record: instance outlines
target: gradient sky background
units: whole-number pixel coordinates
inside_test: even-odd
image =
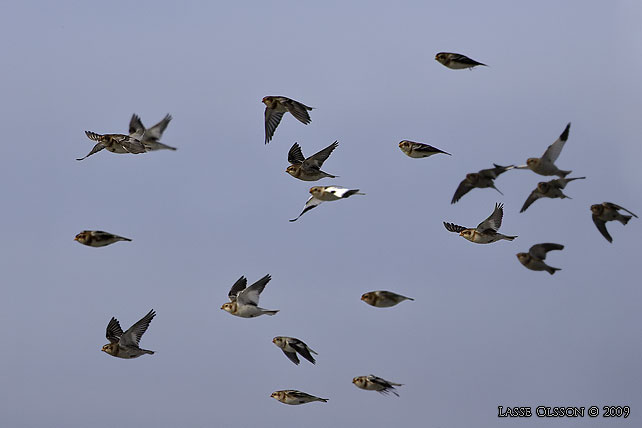
[[[522,426],[571,427],[642,426],[640,241],[642,220],[607,225],[615,241],[610,245],[593,226],[589,205],[609,200],[640,214],[642,107],[641,3],[637,1],[441,2],[194,2],[6,1],[0,5],[0,44],[4,58],[0,91],[3,243],[0,247],[2,347],[0,414],[5,427],[78,427],[151,426],[157,427],[412,426],[447,428]],[[518,211],[536,183],[547,180],[528,171],[508,171],[495,182],[505,197],[490,189],[474,190],[453,206],[449,201],[464,175],[496,164],[516,164],[543,153],[569,122],[571,135],[556,165],[588,179],[571,183],[566,190],[573,200],[539,200],[522,215]],[[302,210],[310,185],[286,175],[288,149],[297,140],[308,156],[337,140],[341,143],[323,167],[341,178],[313,183],[358,188],[368,195],[322,205],[291,224],[287,222]],[[133,156],[102,152],[77,163],[94,145],[83,132],[124,133],[133,112],[150,126],[169,113],[174,117],[161,140],[179,149]],[[627,419],[498,420],[496,406],[630,405],[633,414]],[[126,329],[152,308],[158,312],[140,345],[157,353],[127,362],[101,353],[107,322],[114,315]],[[276,316],[242,320],[219,310],[231,286],[242,274],[253,282],[268,272],[273,276],[261,298],[261,307],[282,310]],[[520,235],[515,241],[477,246],[443,229],[442,220],[473,227],[490,214],[496,201],[506,204],[502,233]],[[307,127],[286,114],[270,145],[264,145],[262,96],[285,95],[316,108]],[[548,264],[563,269],[553,276],[523,268],[514,255],[539,242],[559,242],[567,248],[549,254]],[[298,336],[319,353],[317,364],[293,365],[270,341],[276,335]],[[351,377],[371,373],[402,384],[399,398],[356,389]],[[107,230],[134,240],[94,249],[77,244],[72,238],[83,229]],[[389,309],[372,308],[359,300],[361,293],[384,288],[416,298]],[[453,154],[417,160],[403,156],[397,145],[402,138],[428,143]],[[447,69],[433,59],[439,51],[460,52],[489,65],[469,71]],[[288,407],[268,397],[273,390],[295,388],[331,401]]]

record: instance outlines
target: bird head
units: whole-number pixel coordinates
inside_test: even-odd
[[[352,383],[356,386],[360,388],[364,388],[366,383],[366,380],[364,376],[358,376],[360,377],[355,377],[352,379]]]
[[[104,345],[101,350],[102,351],[112,355],[114,354],[114,346],[115,344],[110,343],[105,345]]]
[[[548,192],[550,188],[550,184],[547,182],[539,182],[537,186],[538,190],[542,193],[546,193]]]
[[[295,177],[296,177],[297,173],[299,170],[299,165],[291,165],[287,167],[285,171],[286,172],[291,175]]]
[[[82,244],[85,244],[87,241],[90,235],[89,232],[85,231],[83,231],[75,236],[74,240]]]
[[[276,336],[278,337],[274,337],[272,341],[276,346],[281,348],[285,347],[285,338],[280,336]]]
[[[470,240],[472,237],[472,235],[473,231],[469,229],[464,229],[466,230],[461,231],[459,235],[465,238],[466,239]]]
[[[320,186],[314,186],[309,189],[309,193],[314,196],[317,197],[323,193],[324,187]]]
[[[466,175],[466,179],[469,183],[474,184],[478,182],[480,178],[480,175],[477,173],[470,173]]]
[[[538,158],[528,158],[526,162],[526,163],[529,168],[533,168],[537,166],[540,162],[540,159]]]
[[[516,256],[520,262],[524,264],[524,263],[528,262],[528,261],[530,257],[529,253],[525,253],[524,252],[516,254]]]
[[[366,292],[368,293],[364,293],[361,297],[361,300],[370,305],[374,305],[376,296],[375,296],[373,292]]]
[[[604,209],[604,206],[601,204],[595,204],[590,206],[591,212],[595,215],[601,215]]]
[[[223,304],[221,307],[221,309],[226,311],[230,313],[235,313],[237,308],[237,306],[236,302],[230,302]]]

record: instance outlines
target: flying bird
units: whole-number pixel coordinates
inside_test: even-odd
[[[298,405],[308,403],[315,401],[327,402],[329,400],[322,398],[318,397],[296,390],[280,390],[272,393],[271,397],[285,404],[292,405]]]
[[[544,261],[546,258],[548,252],[554,250],[562,250],[565,246],[554,243],[543,243],[534,245],[530,248],[528,253],[523,252],[516,254],[517,257],[520,263],[530,270],[539,271],[546,271],[552,275],[557,271],[561,269],[548,266]]]
[[[168,114],[159,122],[150,128],[145,128],[139,116],[133,113],[129,126],[129,135],[142,135],[141,141],[145,147],[146,151],[151,151],[164,149],[176,151],[177,148],[163,144],[159,141],[172,118],[171,114]]]
[[[385,395],[392,393],[398,397],[399,395],[396,391],[396,386],[403,386],[403,384],[396,383],[388,381],[384,379],[371,374],[367,376],[360,376],[353,378],[352,383],[360,389],[377,391]]]
[[[298,143],[295,142],[288,153],[288,160],[291,165],[287,167],[286,172],[296,178],[305,181],[315,181],[325,177],[336,178],[336,176],[326,173],[320,169],[323,164],[338,145],[337,140],[331,145],[309,157],[305,158]]]
[[[317,186],[310,188],[309,192],[312,196],[307,200],[303,210],[299,215],[299,216],[294,219],[288,220],[291,222],[298,220],[302,215],[326,201],[335,201],[340,199],[344,199],[356,194],[360,195],[364,195],[364,193],[360,193],[358,189],[348,189],[335,186]]]
[[[221,309],[226,311],[233,315],[244,318],[253,318],[262,315],[275,315],[279,310],[268,310],[258,307],[259,297],[266,285],[271,279],[269,273],[247,288],[247,279],[243,276],[236,281],[228,293],[229,303],[222,304]]]
[[[547,182],[539,182],[537,186],[528,197],[520,211],[520,213],[526,211],[529,206],[537,200],[541,198],[560,198],[562,199],[567,198],[572,199],[563,193],[562,191],[570,181],[587,178],[585,177],[576,177],[574,178],[560,178],[551,180]]]
[[[76,160],[80,161],[104,149],[105,149],[113,153],[122,154],[128,153],[137,154],[146,152],[145,146],[140,140],[142,137],[142,133],[136,133],[131,135],[115,134],[106,134],[102,135],[89,131],[85,131],[86,136],[91,140],[98,142],[87,155],[81,158],[77,158]]]
[[[446,229],[451,232],[455,232],[466,239],[474,243],[483,244],[492,243],[503,239],[511,241],[517,237],[504,235],[497,232],[501,225],[503,216],[503,204],[496,204],[492,214],[475,228],[468,228],[450,223],[443,222]]]
[[[361,296],[361,300],[368,304],[372,306],[381,308],[392,307],[405,300],[415,301],[414,299],[388,291],[373,291],[365,293]]]
[[[132,241],[131,239],[112,234],[107,232],[99,231],[92,231],[86,230],[81,232],[75,236],[74,240],[84,245],[95,247],[101,247],[109,245],[119,241]]]
[[[314,109],[287,97],[279,96],[267,96],[262,99],[262,102],[266,105],[265,114],[265,144],[270,142],[283,116],[286,112],[290,112],[297,120],[306,125],[312,122],[308,112]]]
[[[298,339],[290,337],[278,336],[273,338],[272,342],[283,351],[283,352],[295,365],[299,365],[300,361],[297,355],[297,353],[314,365],[316,361],[312,354],[318,355],[315,351],[310,348],[302,341]]]
[[[516,166],[517,169],[529,169],[538,174],[546,176],[556,175],[560,177],[565,177],[572,171],[560,170],[554,163],[559,156],[568,138],[571,123],[568,123],[565,129],[556,141],[549,146],[541,158],[529,158],[525,165]]]
[[[593,221],[597,228],[607,241],[612,242],[612,238],[606,227],[606,222],[618,220],[625,226],[632,217],[638,218],[638,216],[632,212],[616,204],[608,202],[604,202],[601,204],[595,204],[590,207]],[[619,213],[620,209],[632,215],[630,216],[624,215]]]
[[[456,53],[441,52],[436,54],[435,59],[436,60],[445,66],[451,69],[471,69],[476,66],[486,66],[486,64],[481,63],[470,58],[464,55]]]
[[[150,323],[157,313],[152,309],[149,313],[133,325],[124,333],[117,319],[112,317],[108,324],[106,331],[106,336],[110,343],[103,346],[102,351],[119,358],[128,359],[136,358],[145,354],[154,354],[154,351],[142,349],[139,346],[140,339],[147,329]]]
[[[407,140],[402,140],[398,145],[402,152],[408,156],[412,158],[423,158],[431,156],[440,153],[450,155],[450,153],[448,153],[432,146],[425,144],[411,141]]]
[[[451,201],[451,204],[458,202],[462,197],[474,188],[492,188],[503,195],[501,191],[495,187],[494,180],[501,174],[511,169],[515,168],[515,166],[501,166],[493,163],[494,168],[480,170],[476,173],[471,173],[467,174],[465,179],[458,186]]]

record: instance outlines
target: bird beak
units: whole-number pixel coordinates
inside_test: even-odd
[[[75,238],[74,236],[74,241],[77,241],[78,239],[77,235]]]

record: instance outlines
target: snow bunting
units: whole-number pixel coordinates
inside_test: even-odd
[[[381,308],[390,307],[394,306],[403,301],[406,300],[414,301],[414,299],[388,291],[373,291],[365,293],[361,296],[361,300],[368,304],[372,306]]]
[[[638,216],[632,212],[616,204],[608,202],[604,202],[601,204],[595,204],[590,207],[593,221],[597,228],[607,241],[612,242],[612,238],[607,229],[606,228],[606,222],[615,220],[619,221],[625,226],[632,217],[638,218]],[[622,210],[628,212],[631,216],[623,215],[617,211]]]
[[[247,279],[243,276],[233,285],[228,294],[230,302],[222,305],[221,309],[226,311],[233,315],[245,318],[253,318],[264,314],[273,315],[280,311],[276,310],[268,310],[258,307],[259,298],[260,294],[264,289],[267,283],[271,280],[271,276],[268,274],[250,286],[246,288],[247,284]]]
[[[144,153],[146,150],[144,145],[140,140],[142,134],[127,135],[119,134],[107,134],[103,135],[88,131],[85,131],[86,136],[90,139],[98,142],[90,152],[85,157],[75,159],[80,161],[104,149],[105,149],[113,153],[121,154],[128,153],[137,154]]]
[[[149,313],[133,325],[124,333],[117,319],[112,317],[108,324],[106,331],[106,336],[110,343],[103,346],[101,350],[115,357],[126,359],[136,358],[145,354],[154,354],[154,351],[142,349],[139,346],[140,339],[147,329],[151,321],[156,314],[153,308]]]
[[[495,187],[494,180],[501,174],[508,170],[515,168],[513,165],[509,166],[501,166],[494,164],[494,168],[480,170],[476,173],[471,173],[467,174],[465,179],[461,182],[456,190],[450,204],[458,202],[462,197],[474,188],[493,188],[503,195],[501,191]]]
[[[267,96],[262,99],[262,102],[266,105],[265,114],[265,144],[269,143],[284,114],[289,111],[297,120],[306,125],[310,123],[311,121],[308,111],[314,110],[313,108],[286,97],[280,96]]]
[[[537,186],[528,197],[520,211],[520,213],[526,211],[528,207],[538,199],[541,198],[560,198],[562,199],[567,198],[572,199],[563,193],[562,191],[570,181],[587,178],[585,177],[576,177],[574,178],[560,178],[548,181],[549,182],[539,182]]]
[[[159,122],[150,128],[145,128],[139,116],[133,113],[129,126],[129,134],[132,135],[138,134],[142,135],[141,141],[147,151],[151,151],[164,149],[171,150],[176,150],[176,148],[160,143],[159,140],[172,118],[171,114],[168,114]]]
[[[288,153],[288,160],[291,165],[287,167],[286,172],[296,178],[305,181],[315,181],[325,177],[336,178],[336,176],[326,173],[320,169],[324,162],[338,145],[337,140],[334,143],[306,159],[303,155],[299,144],[295,142]]]
[[[399,395],[396,391],[395,386],[402,386],[403,384],[394,383],[373,375],[369,375],[367,376],[360,376],[353,378],[352,383],[359,388],[366,390],[372,390],[377,391],[383,394],[393,393],[394,395],[399,396]]]
[[[360,193],[358,189],[348,189],[335,186],[317,186],[310,188],[309,192],[312,196],[307,200],[303,210],[299,215],[299,216],[294,219],[289,220],[291,223],[299,219],[302,215],[326,201],[335,201],[340,199],[344,199],[356,194],[361,195],[365,195],[364,193]]]
[[[461,54],[444,52],[436,53],[435,60],[436,60],[445,66],[452,69],[471,69],[476,66],[486,66],[486,64],[481,63]]]
[[[132,241],[131,239],[119,236],[109,233],[101,231],[93,231],[85,230],[75,236],[74,240],[84,245],[95,247],[101,247],[109,245],[119,241]]]
[[[559,244],[551,243],[543,243],[534,245],[530,248],[528,253],[523,253],[525,252],[515,254],[522,265],[531,270],[538,271],[546,271],[552,275],[557,271],[562,269],[551,267],[543,262],[546,258],[547,252],[554,250],[561,250],[565,247]]]
[[[529,158],[525,165],[516,166],[516,169],[529,169],[538,174],[546,176],[556,175],[560,177],[564,177],[570,173],[571,171],[560,170],[554,163],[559,156],[569,136],[570,124],[569,122],[565,129],[557,140],[549,146],[541,158]]]
[[[313,364],[316,362],[314,358],[311,354],[319,355],[315,351],[310,348],[302,341],[298,339],[290,337],[278,336],[273,338],[272,342],[283,351],[286,356],[295,364],[298,365],[300,361],[297,356],[297,352],[307,360]]]
[[[308,403],[315,401],[327,402],[329,400],[322,398],[318,397],[296,390],[280,390],[272,393],[271,397],[285,404],[294,405],[298,405]]]
[[[440,153],[448,155],[451,154],[441,150],[429,145],[421,143],[411,141],[407,140],[402,140],[398,145],[402,152],[408,156],[412,158],[422,158],[431,156]]]
[[[503,216],[503,204],[496,204],[493,213],[485,220],[478,225],[476,229],[468,228],[450,223],[443,222],[446,229],[451,232],[455,232],[466,239],[474,243],[483,244],[492,243],[503,239],[512,241],[518,236],[509,236],[498,233],[497,230],[500,228]]]

